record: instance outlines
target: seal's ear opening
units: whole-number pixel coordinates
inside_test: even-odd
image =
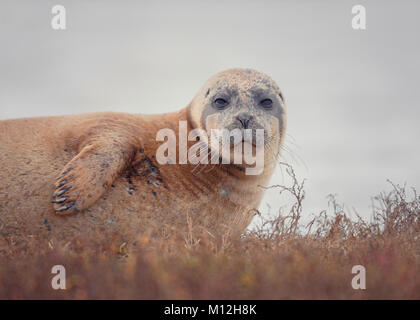
[[[279,93],[279,96],[284,103],[285,101],[283,95],[280,91]]]

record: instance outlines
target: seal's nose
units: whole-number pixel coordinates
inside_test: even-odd
[[[247,113],[241,113],[237,115],[236,118],[242,125],[244,129],[247,129],[250,121],[253,117]]]

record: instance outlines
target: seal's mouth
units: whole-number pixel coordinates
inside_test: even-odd
[[[242,145],[249,144],[253,146],[253,147],[257,147],[257,144],[255,140],[251,141],[250,141],[247,139],[241,138],[243,139],[235,143],[236,142],[231,140],[230,145],[231,148],[235,148],[234,147],[239,145],[242,144]]]
[[[243,129],[242,131],[241,129],[240,135],[236,136],[231,136],[230,139],[230,143],[231,147],[241,144],[246,144],[244,143],[250,144],[254,147],[262,146],[266,144],[266,140],[267,134],[266,130],[262,129],[260,130],[264,130],[262,134],[260,132],[259,136],[256,132],[256,130],[252,129],[252,133],[251,131],[250,134],[245,134]]]

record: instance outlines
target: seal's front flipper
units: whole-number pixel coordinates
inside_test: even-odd
[[[107,190],[118,176],[126,167],[131,160],[132,154],[129,150],[124,150],[113,145],[108,145],[105,143],[95,142],[84,147],[79,154],[70,161],[64,168],[55,183],[55,190],[53,197],[54,208],[57,214],[68,214],[78,212],[88,208],[100,198]]]

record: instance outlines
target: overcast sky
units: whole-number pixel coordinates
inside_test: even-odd
[[[326,195],[333,193],[350,208],[354,207],[362,216],[370,216],[370,197],[390,188],[385,179],[419,188],[420,177],[419,118],[420,88],[419,1],[135,1],[0,1],[0,7],[0,119],[105,111],[140,113],[155,113],[175,111],[186,106],[207,78],[224,69],[235,67],[249,67],[265,72],[275,80],[283,90],[287,104],[288,122],[286,144],[293,154],[284,153],[282,159],[293,165],[300,179],[307,178],[305,217],[327,207]],[[51,8],[57,4],[65,5],[67,16],[67,30],[59,31],[51,29]],[[351,28],[352,5],[363,4],[367,12],[367,31],[356,31]],[[287,201],[277,195],[276,189],[267,193],[261,207],[265,213],[268,203],[274,212]],[[272,179],[273,184],[285,183],[279,170]]]

